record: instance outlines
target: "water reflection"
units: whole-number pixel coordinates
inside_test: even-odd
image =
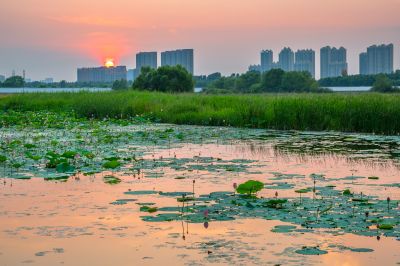
[[[176,198],[161,197],[158,193],[140,196],[133,196],[120,205],[109,204],[126,196],[125,192],[141,190],[170,192],[187,191],[186,197],[202,195],[217,191],[234,191],[238,185],[249,179],[254,179],[269,183],[281,173],[296,174],[295,184],[301,187],[313,187],[313,192],[309,196],[316,199],[315,190],[321,183],[312,173],[320,173],[341,189],[351,186],[360,197],[377,194],[388,202],[389,210],[396,207],[392,201],[400,199],[399,189],[395,187],[383,187],[376,184],[399,183],[399,161],[390,154],[399,149],[398,141],[373,139],[371,145],[345,145],[344,142],[364,142],[340,136],[315,137],[322,145],[308,145],[305,140],[288,133],[258,140],[236,139],[225,141],[220,137],[200,140],[198,144],[189,142],[153,144],[146,147],[146,152],[120,171],[113,173],[123,181],[115,186],[106,185],[102,179],[107,172],[85,176],[80,173],[64,182],[52,182],[37,178],[29,180],[9,180],[0,188],[0,261],[7,265],[16,265],[30,260],[39,265],[54,265],[63,263],[71,265],[81,265],[83,253],[88,264],[113,264],[118,265],[163,264],[167,261],[173,265],[194,264],[278,264],[283,265],[318,264],[331,265],[345,263],[352,265],[375,265],[377,260],[383,265],[392,265],[400,260],[396,252],[400,244],[396,239],[378,235],[371,237],[348,234],[328,234],[321,231],[294,233],[275,233],[270,230],[286,223],[261,219],[238,219],[234,221],[208,221],[209,209],[204,210],[198,223],[188,223],[188,216],[195,203],[190,201],[177,202]],[[141,212],[137,203],[160,207],[173,206],[180,217],[180,221],[146,222],[142,220],[143,216],[158,215]],[[258,196],[278,199],[290,196],[301,196],[292,189],[284,190],[266,189]],[[301,256],[294,252],[304,246],[317,246],[330,252],[322,256]],[[379,176],[380,180],[338,180],[334,177],[357,176]],[[352,252],[342,247],[371,248],[375,253],[365,254]],[[65,253],[45,253],[55,248],[63,248]],[[370,217],[372,213],[361,213],[362,217]],[[329,141],[336,142],[335,146],[330,145]],[[321,210],[317,209],[316,216],[320,215]]]
[[[259,142],[247,141],[243,143],[230,146],[234,152],[242,158],[256,158],[259,160],[265,160],[273,158],[277,161],[286,162],[294,161],[300,164],[321,164],[326,165],[331,164],[340,165],[344,163],[351,166],[361,165],[365,167],[376,169],[387,169],[389,168],[400,172],[400,159],[391,155],[383,150],[370,151],[350,150],[345,151],[341,150],[329,150],[331,149],[319,150],[309,149],[305,150],[300,148],[289,148],[278,143],[265,143],[265,141]]]

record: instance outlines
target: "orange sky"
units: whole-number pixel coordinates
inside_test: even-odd
[[[40,79],[50,76],[55,78],[72,80],[76,79],[75,67],[97,65],[107,57],[115,58],[117,63],[124,64],[131,68],[135,66],[134,54],[139,51],[191,48],[195,48],[195,73],[202,74],[219,71],[226,74],[245,71],[249,64],[258,63],[260,49],[274,49],[276,56],[282,46],[290,46],[294,49],[311,48],[317,50],[326,44],[347,46],[351,73],[358,73],[358,54],[370,44],[394,42],[396,49],[395,65],[398,69],[400,38],[400,0],[229,0],[148,0],[144,1],[132,0],[17,0],[9,1],[5,0],[1,5],[0,14],[0,74],[9,75],[14,68],[18,71],[27,70],[27,76],[36,79]]]

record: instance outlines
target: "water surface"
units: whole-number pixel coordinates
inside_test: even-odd
[[[81,170],[64,180],[50,180],[49,175],[55,171],[45,168],[46,160],[35,162],[25,159],[26,164],[19,171],[4,168],[0,197],[0,260],[3,265],[15,265],[28,263],[34,265],[157,265],[161,264],[186,265],[228,264],[259,265],[393,265],[400,262],[400,237],[373,229],[371,236],[323,228],[307,229],[300,224],[283,222],[269,216],[270,210],[262,209],[262,217],[249,217],[244,213],[226,221],[212,219],[208,222],[191,222],[184,211],[179,219],[170,221],[150,222],[143,217],[157,217],[162,211],[151,213],[140,211],[140,206],[195,208],[203,202],[179,203],[176,196],[164,196],[158,192],[194,192],[195,197],[223,190],[235,198],[233,185],[252,179],[271,185],[278,181],[294,186],[289,189],[264,189],[257,194],[260,199],[291,198],[296,202],[299,196],[295,189],[313,186],[312,174],[325,175],[324,179],[318,179],[317,186],[334,185],[336,190],[350,189],[355,195],[374,196],[371,201],[391,199],[393,204],[385,216],[399,215],[400,188],[393,184],[400,184],[400,138],[354,134],[274,131],[208,127],[143,124],[124,126],[104,123],[90,127],[75,126],[67,131],[63,129],[3,129],[1,133],[3,146],[17,140],[25,143],[35,140],[37,148],[31,148],[33,153],[86,149],[92,151],[96,157],[90,160],[75,158],[74,164]],[[135,157],[133,161],[126,161],[120,169],[110,171],[100,167],[105,158],[110,156]],[[302,255],[295,253],[304,247],[316,247],[328,253],[323,255]],[[24,156],[25,148],[16,148],[6,154],[18,160]],[[282,225],[293,225],[297,230],[286,232],[273,232],[274,228]],[[109,174],[121,179],[120,183],[113,185],[107,184],[104,178]],[[312,203],[313,193],[306,193],[301,200]],[[86,174],[94,167],[99,169],[100,173]],[[149,191],[155,193],[129,194],[137,191]],[[204,205],[218,204],[219,198]],[[315,202],[324,200],[317,194]],[[258,209],[248,209],[249,214]],[[298,209],[305,203],[296,204]],[[219,217],[214,212],[210,217]],[[357,217],[365,214],[356,212]],[[398,232],[397,224],[394,232]]]

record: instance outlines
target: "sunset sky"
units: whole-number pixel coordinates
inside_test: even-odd
[[[395,69],[400,67],[400,0],[203,0],[112,0],[3,0],[0,9],[0,74],[9,76],[14,68],[19,75],[25,69],[28,77],[36,80],[48,77],[76,81],[76,67],[101,65],[106,58],[114,58],[117,64],[122,64],[134,69],[135,63],[135,54],[140,51],[159,51],[182,48],[195,48],[195,74],[206,74],[219,71],[225,74],[245,71],[249,65],[259,63],[259,52],[263,49],[273,49],[276,57],[282,46],[289,46],[293,49],[310,48],[317,50],[317,71],[319,77],[319,48],[326,45],[343,46],[348,49],[349,73],[358,73],[358,54],[372,44],[395,43]]]

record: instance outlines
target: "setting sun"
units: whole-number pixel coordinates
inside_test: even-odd
[[[107,67],[114,67],[114,60],[112,59],[106,59],[104,64],[106,68]]]

